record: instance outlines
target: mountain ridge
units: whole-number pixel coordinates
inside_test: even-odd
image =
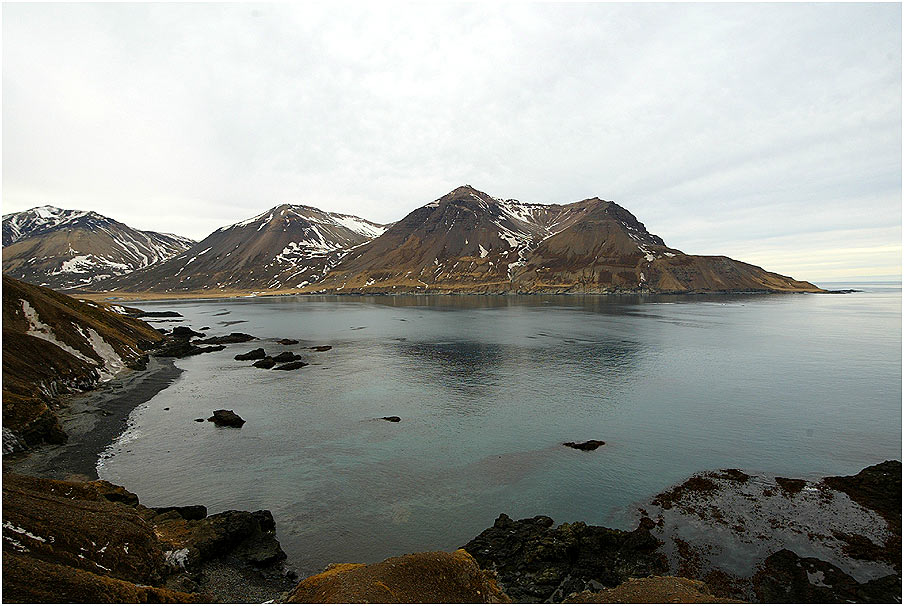
[[[63,290],[89,286],[102,279],[127,273],[148,266],[176,255],[194,244],[193,240],[172,234],[139,230],[93,211],[69,210],[46,205],[15,213],[10,213],[2,217],[3,243],[3,272],[16,278],[40,285]]]

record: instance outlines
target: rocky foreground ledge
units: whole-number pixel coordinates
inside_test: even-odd
[[[614,530],[578,522],[556,525],[545,515],[516,521],[504,516],[458,551],[410,554],[373,564],[337,564],[296,584],[286,575],[272,517],[267,511],[245,512],[230,511],[208,516],[204,506],[146,508],[127,490],[103,481],[82,483],[33,478],[6,472],[3,478],[3,595],[6,602],[223,602],[356,603],[530,603],[752,602],[778,603],[899,603],[901,598],[901,463],[890,460],[852,475],[814,481],[749,475],[736,469],[701,473],[653,498],[641,508],[642,516],[635,531]]]
[[[247,512],[229,511],[208,516],[204,506],[148,508],[139,504],[137,496],[106,481],[70,482],[36,478],[7,472],[3,474],[3,597],[5,602],[69,603],[74,602],[238,602],[265,601],[295,585],[283,572],[282,564],[286,557],[276,540],[274,520],[268,511]]]

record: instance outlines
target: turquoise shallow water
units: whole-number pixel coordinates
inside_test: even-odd
[[[613,526],[630,525],[632,506],[699,470],[732,467],[796,477],[844,474],[901,454],[901,288],[878,285],[850,295],[770,295],[691,297],[297,297],[146,303],[142,308],[178,310],[193,328],[210,325],[209,335],[241,330],[265,339],[300,338],[299,346],[283,347],[271,342],[228,346],[224,351],[176,361],[185,371],[175,383],[132,413],[132,428],[113,445],[98,470],[102,478],[128,486],[147,506],[204,503],[212,510],[270,508],[284,549],[302,574],[316,572],[332,561],[373,561],[406,552],[457,548],[491,524],[500,511],[517,518],[545,514],[560,522],[578,520]],[[232,358],[259,345],[270,353],[292,349],[312,365],[289,373],[259,370]],[[192,421],[218,408],[231,408],[248,421],[240,431]],[[607,445],[590,454],[561,447],[563,440],[605,439]],[[316,354],[301,347],[332,344],[332,350]],[[403,417],[399,424],[376,419],[386,414]]]

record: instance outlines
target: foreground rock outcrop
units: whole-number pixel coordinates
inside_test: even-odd
[[[496,572],[501,589],[516,602],[559,602],[572,593],[617,586],[628,579],[666,573],[668,561],[657,550],[660,543],[650,532],[653,523],[646,519],[632,532],[587,525],[581,522],[567,523],[554,527],[552,518],[544,516],[514,521],[502,513],[492,526],[465,545],[464,549],[473,556],[481,567]]]
[[[101,481],[84,483],[47,480],[7,472],[3,474],[3,594],[5,602],[208,602],[218,598],[228,601],[244,601],[241,595],[218,595],[203,586],[204,568],[208,563],[228,561],[235,568],[252,568],[252,576],[269,572],[274,587],[285,586],[289,583],[281,573],[281,562],[286,558],[275,538],[275,527],[270,512],[227,512],[201,517],[199,508],[176,508],[152,509],[141,506],[136,496],[120,487]]]
[[[324,572],[302,580],[288,598],[289,603],[506,603],[512,602],[499,588],[491,574],[481,569],[473,557],[461,549],[453,553],[437,552],[420,553],[391,558],[375,564],[334,564]]]

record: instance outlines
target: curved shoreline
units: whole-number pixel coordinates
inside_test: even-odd
[[[67,396],[58,415],[64,430],[68,436],[67,443],[59,445],[45,445],[14,456],[4,456],[4,466],[17,473],[59,480],[71,479],[98,480],[97,467],[101,453],[127,428],[127,420],[133,410],[173,383],[184,372],[170,359],[163,359],[150,356],[146,369],[124,373],[88,392]]]

